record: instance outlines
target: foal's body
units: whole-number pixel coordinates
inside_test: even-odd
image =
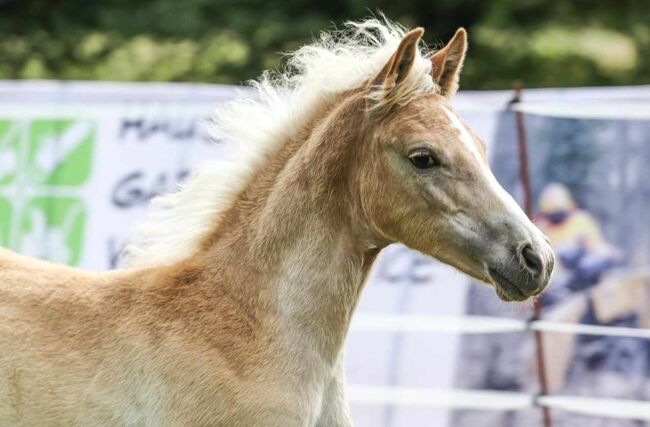
[[[36,426],[48,419],[48,425],[299,426],[334,426],[351,424],[343,391],[344,379],[341,348],[363,281],[379,249],[366,249],[350,214],[338,211],[333,199],[314,198],[314,188],[326,184],[274,177],[287,166],[280,161],[267,164],[265,174],[274,178],[252,183],[246,193],[257,202],[236,204],[205,248],[191,259],[162,267],[91,274],[3,251],[0,260],[0,396],[12,396],[0,402],[0,425]],[[308,152],[304,156],[318,155],[322,166],[330,170],[340,166],[331,148],[321,153]],[[295,140],[282,145],[280,158],[293,157],[304,141]],[[16,293],[16,283],[24,284]]]
[[[225,263],[207,271],[198,264],[181,266],[171,269],[112,273],[92,275],[2,252],[0,280],[0,395],[10,397],[0,400],[0,426],[76,425],[83,426],[148,425],[198,426],[202,425],[259,426],[349,425],[342,385],[344,381],[339,350],[351,307],[337,307],[335,313],[322,312],[295,301],[288,308],[270,287],[249,288],[250,279]],[[338,323],[339,337],[318,335],[323,322]],[[282,326],[293,316],[305,319],[302,328],[289,330]],[[329,286],[334,277],[312,277],[314,286]],[[23,283],[20,294],[5,284]]]
[[[285,232],[264,243],[275,247],[282,241],[286,248],[272,261],[257,257],[246,237],[255,234],[249,225],[234,226],[200,257],[167,267],[100,274],[89,274],[2,251],[0,266],[0,396],[11,397],[0,401],[0,426],[29,425],[90,425],[262,426],[349,425],[349,417],[345,406],[341,349],[348,322],[362,282],[376,251],[364,254],[347,238],[323,234],[325,230],[316,218],[304,217]]]
[[[493,285],[503,300],[522,300],[545,289],[552,267],[552,255],[543,237],[496,182],[487,165],[484,147],[453,111],[448,101],[455,91],[467,40],[462,29],[446,47],[426,59],[417,48],[422,29],[407,33],[374,21],[357,26],[359,32],[369,27],[382,33],[386,43],[369,34],[373,49],[353,38],[332,47],[332,38],[298,52],[300,88],[327,85],[328,70],[340,62],[366,70],[356,74],[343,67],[336,78],[346,82],[310,98],[309,108],[295,108],[286,114],[286,129],[261,136],[275,142],[233,194],[215,205],[212,175],[197,176],[178,196],[167,223],[168,245],[141,250],[147,257],[135,268],[114,273],[90,274],[0,251],[0,426],[104,426],[127,425],[158,426],[351,426],[351,420],[344,393],[343,343],[366,276],[378,252],[389,243],[402,242]],[[281,100],[276,92],[266,110],[238,110],[237,134],[261,123],[250,123],[250,117],[262,123]],[[294,98],[300,101],[309,91],[294,90]]]

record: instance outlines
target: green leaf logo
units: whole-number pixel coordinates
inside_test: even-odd
[[[19,167],[22,130],[21,123],[7,120],[0,120],[0,187],[11,185],[15,180]]]
[[[80,200],[72,198],[46,197],[36,197],[29,201],[23,213],[19,246],[19,251],[44,259],[76,266],[80,260],[83,243],[83,236],[86,220],[86,210],[84,205]]]
[[[79,191],[91,176],[93,153],[97,128],[94,122],[87,120],[53,119],[30,120],[0,120],[0,245],[14,249],[22,253],[70,265],[78,265],[81,260],[87,217],[87,208]]]
[[[30,177],[34,182],[50,186],[77,186],[83,184],[89,177],[91,170],[91,159],[95,133],[94,126],[90,121],[57,120],[38,120],[31,123],[29,134],[29,143],[28,166]]]
[[[9,199],[0,196],[0,246],[8,247],[10,240],[10,231],[13,217],[12,212],[12,205]]]

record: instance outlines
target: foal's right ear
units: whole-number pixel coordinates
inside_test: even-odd
[[[410,31],[404,36],[395,52],[381,70],[371,83],[372,87],[380,89],[387,95],[398,87],[408,76],[411,71],[417,55],[418,44],[424,32],[422,28],[418,27]]]

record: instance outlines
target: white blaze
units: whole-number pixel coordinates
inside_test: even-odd
[[[458,130],[460,134],[460,140],[473,155],[478,159],[481,164],[483,163],[480,153],[473,138],[467,129],[456,114],[448,108],[445,105],[440,106],[450,120],[454,128]]]
[[[535,227],[509,193],[505,191],[495,178],[492,172],[483,160],[473,137],[455,112],[443,105],[442,104],[441,108],[450,120],[453,127],[459,131],[460,135],[460,140],[473,155],[477,159],[486,181],[493,192],[502,202],[508,212],[520,220],[529,228],[534,229],[534,234],[540,234],[539,230]]]

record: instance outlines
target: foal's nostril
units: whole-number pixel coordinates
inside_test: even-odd
[[[530,244],[526,244],[521,248],[520,253],[520,258],[525,267],[534,274],[538,275],[542,274],[543,270],[543,263],[539,255],[535,252]]]

